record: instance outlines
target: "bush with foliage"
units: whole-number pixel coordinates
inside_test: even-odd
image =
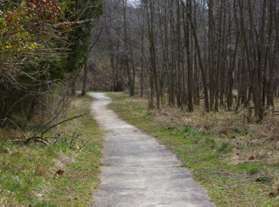
[[[65,84],[85,63],[88,52],[88,46],[91,40],[90,35],[93,26],[93,20],[102,13],[102,9],[101,0],[19,0],[5,1],[0,1],[0,127],[8,126],[6,125],[21,127],[32,118],[38,109],[44,111],[46,107],[45,101],[50,92],[53,93],[53,89]]]

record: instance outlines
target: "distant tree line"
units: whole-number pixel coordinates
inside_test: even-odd
[[[132,5],[126,0],[106,0],[104,19],[106,34],[102,37],[107,40],[106,46],[111,64],[113,89],[120,90],[126,87],[132,97],[136,93],[149,95],[149,106],[160,108],[162,104],[166,104],[193,111],[197,105],[203,104],[205,111],[233,110],[238,111],[244,108],[252,110],[258,121],[262,120],[267,110],[274,110],[274,99],[278,94],[279,75],[278,71],[279,51],[279,0],[273,0],[144,0],[138,1],[137,5]]]

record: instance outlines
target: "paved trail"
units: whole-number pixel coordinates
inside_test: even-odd
[[[101,184],[98,190],[94,195],[95,203],[92,207],[211,207],[215,206],[208,200],[207,193],[192,179],[190,172],[186,169],[181,167],[181,164],[174,154],[161,145],[152,137],[142,132],[133,126],[118,118],[116,114],[107,107],[111,100],[102,93],[90,93],[96,99],[92,106],[92,110],[98,123],[103,127],[106,133],[106,138],[104,146],[104,154],[101,178]]]

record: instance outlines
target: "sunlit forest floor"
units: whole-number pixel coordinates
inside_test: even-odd
[[[92,192],[99,182],[98,178],[101,154],[102,142],[102,133],[95,121],[90,114],[91,99],[87,97],[83,98],[74,98],[71,102],[69,109],[66,116],[70,117],[77,114],[87,114],[83,117],[61,125],[50,133],[55,136],[59,136],[55,143],[47,146],[35,143],[31,143],[27,145],[18,144],[6,139],[10,135],[8,131],[0,133],[0,206],[10,206],[14,207],[23,206],[30,206],[34,207],[39,206],[57,207],[66,206],[88,206],[92,201]]]
[[[113,99],[113,102],[110,107],[119,114],[124,119],[156,137],[164,144],[174,151],[187,167],[191,169],[194,176],[208,191],[210,196],[217,206],[232,207],[269,207],[279,207],[279,117],[273,116],[267,116],[262,124],[248,123],[245,111],[237,113],[231,112],[205,113],[199,110],[193,113],[184,112],[178,109],[168,107],[164,107],[160,110],[147,110],[147,100],[139,98],[130,98],[122,93],[113,93],[109,94]]]

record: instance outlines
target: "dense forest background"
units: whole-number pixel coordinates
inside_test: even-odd
[[[261,121],[267,113],[276,111],[274,99],[278,94],[278,59],[279,27],[278,23],[279,13],[279,4],[277,0],[272,1],[262,0],[226,0],[222,1],[212,0],[159,0],[138,1],[116,0],[106,0],[104,14],[98,25],[104,31],[98,46],[100,53],[96,54],[96,59],[94,63],[101,63],[99,68],[105,68],[106,73],[96,73],[95,88],[105,83],[105,87],[117,91],[128,89],[130,96],[137,94],[149,96],[149,107],[158,107],[166,104],[192,111],[202,103],[206,112],[219,110],[236,111],[247,110],[249,114],[249,119],[253,117],[257,121]]]

